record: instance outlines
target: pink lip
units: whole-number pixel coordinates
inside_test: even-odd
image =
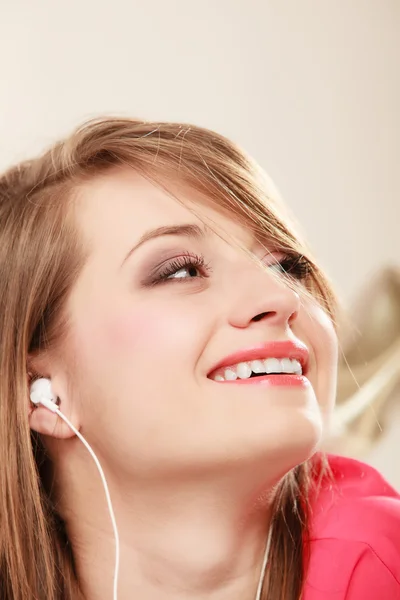
[[[258,359],[275,358],[288,358],[298,360],[302,366],[303,375],[307,374],[309,359],[309,352],[306,346],[298,341],[275,341],[273,342],[265,343],[235,352],[227,356],[214,366],[209,373],[208,377],[214,372],[220,369],[234,365],[242,362],[246,362]],[[264,379],[272,380],[275,376],[262,376],[253,379],[241,380],[235,380],[234,384],[241,381],[244,383],[255,382],[260,382]],[[303,376],[287,375],[279,375],[280,385],[285,385],[284,380],[289,378],[293,382],[295,377],[305,379]]]
[[[305,377],[301,375],[283,374],[278,375],[274,374],[269,375],[263,375],[255,378],[243,379],[238,379],[230,381],[218,382],[215,383],[222,383],[225,385],[231,384],[238,385],[258,385],[275,387],[294,387],[298,386],[302,387],[309,386],[310,384],[309,380]]]

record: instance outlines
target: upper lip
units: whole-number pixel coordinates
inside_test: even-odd
[[[283,340],[285,341],[275,341],[258,344],[232,353],[224,358],[211,368],[207,376],[209,376],[216,371],[223,368],[235,365],[242,362],[246,362],[258,359],[277,358],[288,358],[298,360],[302,367],[303,375],[307,373],[309,360],[309,352],[304,343],[298,341]]]

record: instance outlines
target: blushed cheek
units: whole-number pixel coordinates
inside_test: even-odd
[[[198,315],[185,314],[178,308],[167,310],[165,306],[154,307],[150,305],[133,309],[116,311],[106,317],[98,326],[102,331],[103,345],[107,348],[107,352],[115,358],[131,360],[136,360],[142,364],[148,363],[154,370],[154,360],[162,360],[164,364],[168,363],[173,356],[179,356],[181,360],[196,353],[196,343],[201,335],[201,329],[198,324]],[[161,363],[158,368],[162,369]]]
[[[159,337],[157,321],[151,311],[144,310],[139,312],[135,311],[120,312],[109,317],[103,324],[103,331],[104,337],[109,349],[117,354],[132,352],[134,353],[156,344]]]
[[[73,328],[73,346],[80,371],[84,374],[104,370],[112,370],[114,364],[127,358],[131,360],[148,344],[155,343],[156,328],[145,314],[131,311],[123,311],[118,305],[112,310],[108,310],[104,307],[98,306],[80,318]]]

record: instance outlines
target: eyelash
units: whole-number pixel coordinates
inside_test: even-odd
[[[283,272],[283,274],[291,277],[301,282],[307,279],[311,273],[311,265],[309,261],[304,256],[297,254],[285,254],[280,260],[267,266],[271,267],[279,265]]]
[[[186,279],[195,279],[199,277],[185,277],[173,279],[170,277],[179,271],[186,268],[187,269],[193,268],[202,272],[201,278],[206,278],[210,276],[211,268],[206,262],[204,256],[187,253],[174,259],[167,264],[165,268],[159,271],[156,275],[154,284],[170,281],[176,281],[183,282],[188,280]]]
[[[160,271],[156,274],[153,285],[169,281],[178,281],[181,283],[191,279],[197,279],[200,277],[193,277],[171,278],[171,276],[183,269],[195,269],[201,272],[200,278],[206,278],[210,276],[212,270],[209,264],[205,260],[204,256],[200,255],[192,254],[187,253],[172,260]],[[286,254],[279,260],[268,265],[268,268],[279,266],[283,275],[289,276],[301,282],[306,280],[311,272],[311,266],[308,260],[304,256],[296,254]]]

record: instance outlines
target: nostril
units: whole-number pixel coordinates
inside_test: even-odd
[[[252,321],[255,322],[259,321],[265,318],[274,314],[276,314],[273,312],[263,312],[257,315],[252,318]]]

